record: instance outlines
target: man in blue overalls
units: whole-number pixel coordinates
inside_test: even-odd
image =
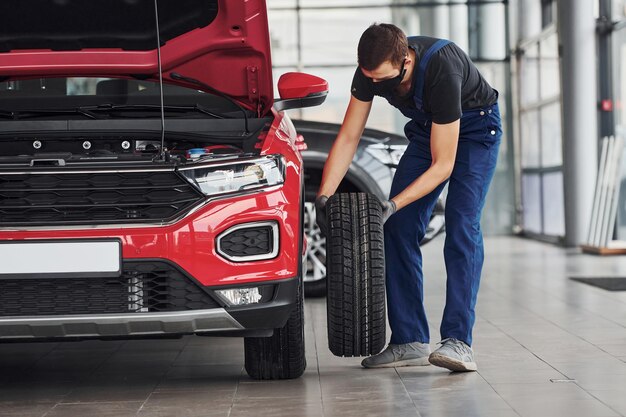
[[[388,316],[392,334],[389,346],[379,354],[362,360],[363,367],[388,367],[432,364],[456,371],[477,370],[471,347],[477,295],[484,256],[480,220],[488,188],[494,173],[502,131],[497,101],[498,92],[487,83],[466,54],[450,41],[427,37],[407,37],[398,27],[388,24],[374,24],[363,33],[358,46],[358,67],[355,73],[351,90],[352,96],[341,128],[332,148],[325,166],[316,204],[318,222],[324,233],[326,229],[324,207],[328,196],[334,193],[347,171],[368,118],[374,96],[381,96],[410,119],[404,129],[410,144],[400,161],[393,180],[389,200],[383,202],[384,220]],[[440,329],[442,345],[431,354],[429,328],[423,304],[423,284],[422,259],[419,243],[423,237],[433,209],[445,183],[449,183],[445,212],[446,232],[444,255],[447,273],[446,304]]]

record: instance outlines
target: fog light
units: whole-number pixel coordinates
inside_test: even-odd
[[[250,288],[239,288],[233,289],[217,290],[216,293],[225,301],[229,304],[233,306],[238,306],[259,303],[262,297],[258,287],[254,287]]]

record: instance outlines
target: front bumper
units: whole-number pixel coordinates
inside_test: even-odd
[[[239,336],[270,336],[275,328],[283,327],[296,303],[300,277],[263,284],[273,286],[271,298],[265,302],[237,307],[220,306],[215,308],[181,311],[121,313],[117,314],[82,314],[19,316],[0,316],[0,340],[41,339],[51,339],[118,338],[196,334],[200,335]],[[209,293],[214,289],[208,288]]]
[[[70,337],[74,338],[136,336],[174,334],[180,334],[217,331],[240,330],[244,327],[222,308],[204,310],[156,313],[92,315],[42,316],[10,317],[0,318],[0,338],[4,339],[43,338],[57,338]]]

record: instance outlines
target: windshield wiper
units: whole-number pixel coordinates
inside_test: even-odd
[[[196,79],[182,75],[178,73],[173,72],[169,74],[172,79],[183,81],[200,86],[221,97],[227,100],[236,106],[243,114],[245,127],[244,134],[246,136],[250,134],[248,124],[248,118],[246,110],[235,100],[231,97],[227,95],[205,83]]]
[[[141,104],[102,104],[104,105],[92,106],[84,106],[79,108],[83,110],[91,112],[103,112],[114,111],[135,110],[139,111],[144,110],[161,110],[161,105]],[[205,114],[214,118],[222,119],[229,118],[229,117],[222,114],[216,113],[199,104],[195,104],[188,106],[176,106],[168,105],[164,106],[164,111],[182,112],[196,111]]]
[[[78,114],[93,119],[99,119],[99,117],[87,109],[79,108],[72,109],[28,109],[15,111],[5,110],[0,110],[0,117],[9,119],[18,120],[25,118],[36,117],[48,115],[57,115]]]

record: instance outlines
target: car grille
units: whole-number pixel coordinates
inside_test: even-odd
[[[169,171],[143,172],[123,171],[125,172],[107,173],[101,172],[64,174],[60,173],[0,174],[0,227],[73,225],[124,224],[166,222],[172,221],[189,210],[204,199],[203,195],[189,183],[174,172]]]
[[[165,262],[124,262],[122,277],[115,278],[46,278],[6,279],[0,280],[0,316],[29,316],[52,315],[95,314],[165,312],[216,308],[220,306],[202,287],[176,268]]]

